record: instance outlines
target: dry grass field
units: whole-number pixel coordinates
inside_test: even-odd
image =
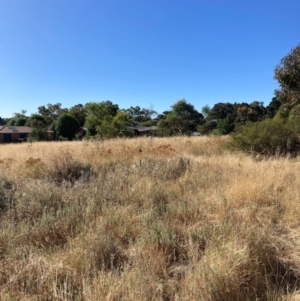
[[[270,159],[252,158],[241,153],[229,152],[224,146],[228,138],[190,137],[156,138],[123,139],[100,142],[58,142],[15,145],[0,145],[0,300],[16,300],[155,301],[188,301],[286,300],[295,301],[300,299],[300,208],[300,159],[278,158]]]

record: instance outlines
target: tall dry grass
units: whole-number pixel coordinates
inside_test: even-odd
[[[300,168],[300,160],[284,158],[259,160],[226,150],[225,145],[227,138],[207,137],[156,138],[123,139],[100,142],[84,142],[40,143],[16,145],[0,145],[0,275],[0,300],[164,300],[212,300],[299,300],[300,252]]]

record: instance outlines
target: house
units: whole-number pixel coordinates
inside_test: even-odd
[[[27,126],[0,126],[0,143],[19,142],[27,140],[27,138],[30,132],[31,132],[31,128]]]
[[[144,126],[129,126],[128,129],[133,130],[136,136],[148,135],[152,135],[156,133],[157,129],[157,126],[148,126],[150,127]]]

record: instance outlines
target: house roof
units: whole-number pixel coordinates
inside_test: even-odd
[[[0,134],[4,134],[21,133],[25,133],[27,134],[31,132],[31,128],[27,126],[0,126]]]
[[[127,128],[134,130],[136,130],[140,132],[152,131],[156,131],[157,130],[157,126],[152,126],[148,127],[144,126],[130,126]]]

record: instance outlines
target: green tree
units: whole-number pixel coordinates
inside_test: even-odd
[[[16,119],[15,122],[14,126],[24,126],[26,123],[28,119],[27,117],[20,117]]]
[[[250,118],[252,118],[249,120],[255,122],[263,120],[266,116],[266,108],[264,106],[263,102],[258,101],[254,101],[249,105],[253,112],[253,113]]]
[[[22,109],[20,113],[18,112],[13,113],[13,118],[17,119],[20,118],[27,118],[25,114],[26,114],[27,110]]]
[[[48,140],[47,134],[43,128],[38,127],[34,127],[31,131],[29,135],[28,136],[28,141],[31,142],[44,141]]]
[[[143,109],[142,109],[138,106],[134,107],[132,106],[128,109],[124,111],[127,112],[130,117],[131,118],[136,122],[140,122],[145,121],[145,113]]]
[[[276,114],[280,107],[282,103],[281,102],[277,97],[273,97],[270,103],[266,108],[266,116],[269,118],[273,118]]]
[[[281,60],[280,64],[275,68],[275,73],[274,77],[278,82],[280,87],[281,88],[275,91],[276,98],[282,103],[289,103],[294,105],[300,103],[300,43],[298,46],[291,50],[291,52]]]
[[[215,119],[217,120],[226,118],[228,114],[233,114],[234,110],[234,105],[230,103],[218,103],[214,105],[212,109],[210,109],[207,115],[207,120],[211,120]]]
[[[32,114],[27,120],[25,125],[28,126],[36,128],[38,127],[45,128],[47,126],[47,122],[44,117],[38,114]]]
[[[294,105],[290,103],[285,103],[281,105],[278,110],[275,116],[274,115],[274,119],[280,119],[287,120],[289,116],[290,112],[292,109]]]
[[[238,124],[244,124],[247,122],[255,122],[260,121],[264,119],[266,115],[266,109],[263,105],[263,102],[255,101],[250,104],[245,103],[239,104],[236,105],[236,109],[235,114],[236,114],[235,119],[235,123]]]
[[[85,123],[85,120],[87,115],[87,111],[85,107],[81,104],[77,104],[69,109],[69,113],[73,115],[79,122],[81,127],[83,127]]]
[[[132,120],[129,115],[125,112],[121,111],[118,111],[118,112],[114,118],[113,117],[112,123],[115,130],[116,135],[119,136],[130,136],[133,134],[132,131],[128,130],[128,127],[131,123],[132,125]]]
[[[148,122],[151,121],[152,117],[155,115],[157,115],[157,112],[150,108],[151,109],[142,108],[142,110],[139,106],[133,107],[132,106],[128,109],[124,111],[127,112],[129,116],[133,121],[133,122],[142,123]]]
[[[163,111],[162,113],[157,115],[156,118],[157,121],[165,120],[167,115],[171,113],[171,111]]]
[[[32,129],[30,134],[27,140],[32,142],[35,141],[43,141],[48,140],[48,136],[46,132],[47,128],[47,123],[43,116],[42,116],[38,114],[32,114],[27,120],[26,125],[31,127]]]
[[[26,124],[28,117],[25,115],[27,111],[25,110],[21,110],[21,113],[15,112],[14,114],[13,112],[13,117],[8,120],[6,124],[8,126],[24,126]]]
[[[47,125],[49,125],[58,118],[59,115],[63,113],[68,113],[68,109],[64,108],[61,108],[62,104],[61,103],[51,104],[50,103],[46,105],[48,106],[42,106],[38,107],[38,111],[39,115],[43,116],[47,123]]]
[[[75,136],[76,133],[79,129],[80,125],[78,120],[72,115],[68,113],[62,113],[58,118],[55,123],[55,129],[58,136],[62,137],[67,138],[70,140],[72,140]]]
[[[207,119],[207,117],[209,114],[211,110],[212,109],[208,106],[210,105],[206,105],[202,107],[201,112],[205,119],[206,117]]]
[[[110,101],[104,101],[99,103],[93,102],[87,103],[85,106],[87,113],[85,124],[85,128],[86,126],[88,128],[88,132],[90,135],[94,135],[99,134],[101,137],[103,134],[103,130],[101,130],[101,126],[110,124],[115,116],[116,116],[119,109],[118,105],[114,104]]]
[[[170,113],[166,115],[166,118],[158,122],[158,131],[160,135],[168,135],[189,134],[192,132],[197,130],[198,125],[204,122],[203,115],[196,110],[193,105],[187,103],[185,99],[180,100],[171,107],[172,109]]]
[[[147,109],[148,108],[145,108],[143,109],[145,117],[146,121],[145,119],[146,122],[151,120],[156,116],[157,116],[158,113],[152,108],[151,107]]]
[[[226,102],[228,103],[217,103],[211,108],[207,105],[202,108],[202,114],[204,114],[206,122],[198,126],[198,132],[204,135],[212,133],[221,135],[230,133],[234,128],[234,121],[235,117],[234,112],[235,108],[233,104]],[[233,125],[230,124],[232,121]]]
[[[300,123],[300,104],[298,104],[293,107],[289,113],[289,120],[294,121],[299,127]]]
[[[6,126],[15,126],[16,120],[15,118],[11,118],[11,120],[10,118],[6,124]]]
[[[246,124],[246,122],[250,119],[252,119],[252,114],[253,116],[254,112],[250,107],[249,104],[245,103],[239,104],[236,110],[236,123],[242,124]]]
[[[132,122],[132,121],[127,113],[123,111],[118,111],[116,115],[114,117],[110,115],[105,116],[105,117],[100,125],[96,127],[97,134],[103,138],[114,138],[119,136],[123,137],[126,136],[130,136],[134,133],[128,129],[128,127]]]
[[[232,114],[228,114],[226,117],[218,121],[217,126],[215,132],[216,134],[221,135],[226,135],[230,133],[235,129],[235,125],[233,116]]]

